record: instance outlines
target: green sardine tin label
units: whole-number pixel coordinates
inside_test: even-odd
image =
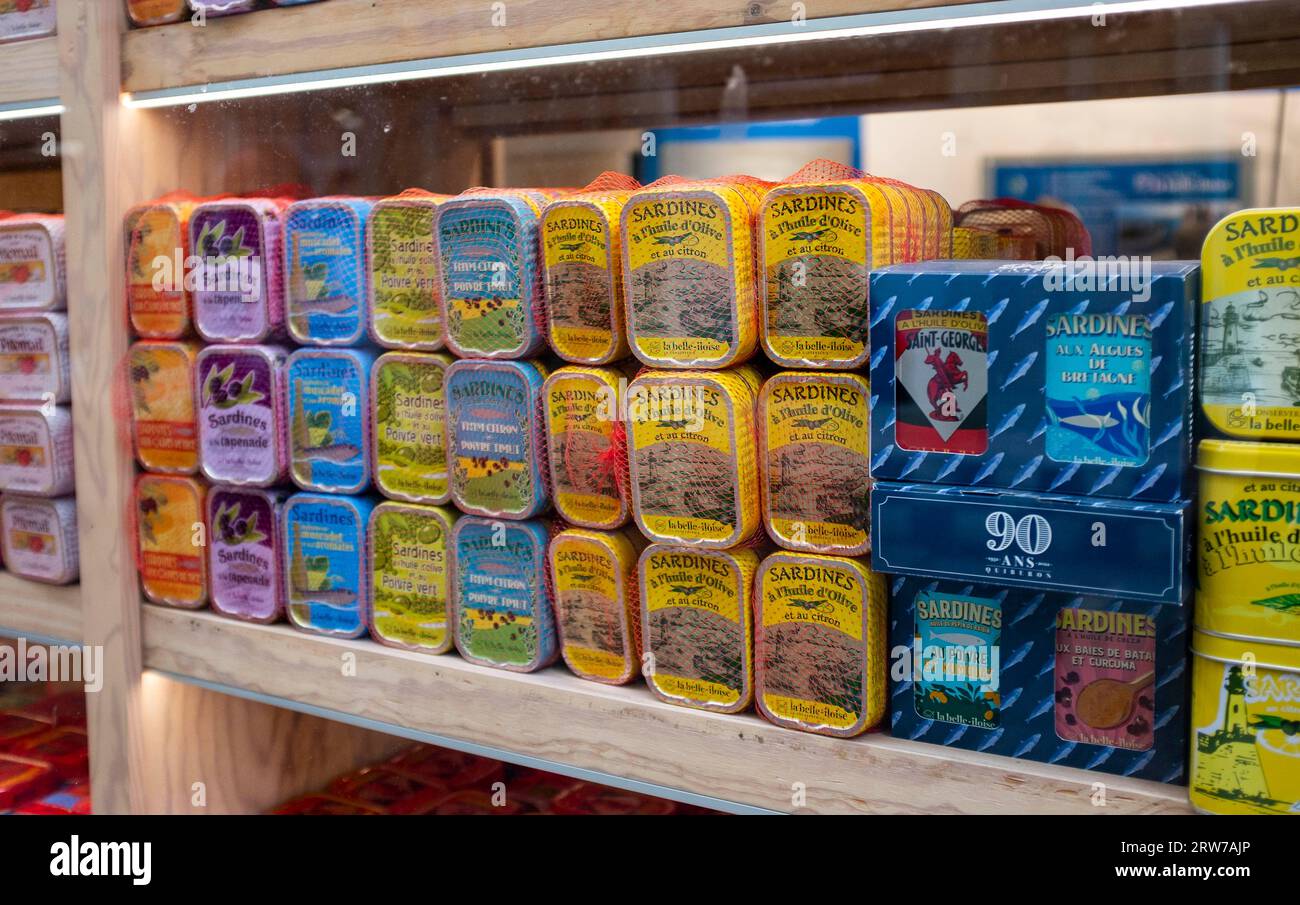
[[[374,478],[377,488],[387,497],[413,502],[442,503],[449,499],[446,433],[447,406],[444,391],[444,372],[452,359],[443,355],[393,352],[378,358],[372,373],[372,404],[375,420]]]
[[[997,600],[923,590],[916,598],[914,665],[918,672],[913,683],[915,710],[923,718],[988,729],[1000,726],[1001,697],[999,687],[1002,610]]]

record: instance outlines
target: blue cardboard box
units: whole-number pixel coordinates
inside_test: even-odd
[[[872,475],[874,479],[963,485],[1159,501],[1191,498],[1193,351],[1200,269],[1193,263],[1156,262],[1132,275],[1114,272],[1098,275],[1080,262],[933,261],[885,267],[873,273],[870,286]]]
[[[894,737],[1173,783],[1185,782],[1187,750],[1188,637],[1191,607],[899,576],[890,578],[890,636],[891,653],[890,720]]]
[[[872,568],[878,572],[990,583],[1055,591],[1179,604],[1186,599],[1193,583],[1189,502],[1157,503],[1027,492],[881,481],[872,490]]]

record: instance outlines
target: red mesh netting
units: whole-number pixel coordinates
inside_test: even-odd
[[[632,176],[611,171],[604,171],[584,187],[578,190],[579,194],[603,193],[612,192],[630,192],[641,188],[640,183]]]
[[[1000,198],[967,201],[956,212],[956,225],[989,230],[1021,239],[1033,238],[1036,258],[1041,259],[1051,256],[1063,258],[1072,250],[1074,257],[1091,256],[1091,239],[1086,227],[1076,215],[1064,209],[1033,204],[1015,199]]]

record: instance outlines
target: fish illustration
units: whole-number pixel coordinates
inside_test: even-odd
[[[570,252],[576,252],[584,247],[588,244],[585,240],[580,242],[568,243],[563,243],[559,246],[563,251]]]
[[[692,419],[676,419],[672,420],[660,420],[656,423],[658,427],[676,429],[681,429],[692,423]]]
[[[908,475],[920,467],[929,454],[925,452],[917,452],[911,458],[898,476],[900,479]]]
[[[1019,336],[1019,334],[1037,322],[1048,306],[1048,300],[1044,298],[1026,313],[1011,334],[1012,341]]]
[[[336,295],[322,298],[298,298],[293,300],[293,307],[298,314],[341,314],[348,313],[356,307],[355,302],[351,297],[344,295]]]
[[[594,574],[588,573],[574,573],[570,575],[571,579],[578,582],[585,582],[590,581],[595,578]]]
[[[1085,765],[1085,769],[1094,769],[1106,761],[1119,749],[1111,747],[1105,747]]]
[[[956,728],[948,737],[943,740],[941,744],[947,746],[952,745],[966,734],[970,727],[967,725],[961,725]]]
[[[1003,662],[1001,667],[1004,672],[1019,663],[1028,655],[1029,651],[1034,645],[1034,641],[1027,641],[1019,647]],[[1008,696],[1004,701],[1004,708],[1010,705]]]
[[[977,751],[985,751],[995,746],[1001,738],[1005,730],[1004,728],[1000,728],[989,734],[976,748]]]
[[[1066,758],[1077,746],[1077,742],[1066,742],[1061,745],[1047,761],[1049,763],[1056,763]]]
[[[661,245],[676,246],[685,244],[688,247],[693,247],[698,244],[698,238],[692,231],[679,234],[672,234],[653,237],[656,244]]]
[[[695,585],[691,586],[677,585],[671,585],[670,588],[672,592],[688,598],[698,595],[705,596],[703,593],[706,589],[704,585]]]
[[[1047,407],[1055,425],[1081,435],[1093,444],[1111,453],[1131,458],[1146,458],[1149,429],[1150,398],[1148,393],[1122,392],[1101,395],[1092,399],[1047,399]]]
[[[889,444],[880,450],[871,462],[871,469],[877,469],[885,463],[894,450],[893,444]]]
[[[1274,257],[1258,259],[1253,265],[1253,269],[1277,269],[1285,272],[1293,267],[1300,268],[1300,256],[1286,258]]]
[[[881,307],[877,309],[875,316],[871,320],[869,326],[874,327],[885,319],[897,301],[897,296],[891,296]]]
[[[1134,489],[1129,494],[1130,497],[1135,497],[1154,486],[1165,471],[1167,467],[1167,463],[1161,463],[1156,468],[1152,469]]]
[[[1001,300],[992,307],[988,312],[986,316],[986,323],[990,326],[996,322],[1009,305],[1010,301],[1009,297]]]
[[[1013,383],[1025,375],[1032,367],[1038,356],[1038,351],[1033,351],[1014,366],[1010,375],[1004,380],[999,389],[1004,390]]]
[[[1108,486],[1118,477],[1124,466],[1116,465],[1107,469],[1098,479],[1089,490],[1089,494],[1094,494]]]
[[[963,454],[954,454],[949,457],[947,462],[935,477],[935,482],[940,482],[958,468],[966,458]]]
[[[308,461],[327,461],[337,463],[348,462],[360,456],[361,450],[355,444],[332,444],[315,447],[298,446],[295,450],[295,458]]]
[[[971,484],[978,484],[987,478],[995,472],[1005,457],[1005,453],[1000,452],[989,461],[984,464],[971,480]]]
[[[791,427],[813,429],[818,429],[829,424],[829,429],[833,430],[835,426],[835,419],[831,417],[827,417],[819,419],[805,418],[794,419],[791,423]]]
[[[1004,415],[990,435],[991,439],[996,437],[1016,424],[1026,408],[1026,404],[1021,403]]]
[[[1010,483],[1011,488],[1017,487],[1021,483],[1029,478],[1039,467],[1042,463],[1044,456],[1038,455],[1019,469],[1013,477]]]
[[[1156,751],[1154,746],[1131,764],[1123,771],[1123,775],[1132,775],[1138,772],[1147,766],[1155,755]]]
[[[795,232],[790,235],[790,239],[800,242],[814,242],[824,238],[827,241],[832,241],[838,237],[836,231],[828,227],[820,230],[814,230]]]
[[[1050,491],[1054,490],[1071,480],[1078,471],[1081,463],[1076,462],[1063,469],[1052,482],[1048,489]]]
[[[832,611],[834,607],[829,601],[822,601],[810,599],[798,598],[792,598],[788,600],[789,605],[805,610],[827,612]]]
[[[1008,625],[1013,626],[1034,613],[1045,599],[1045,594],[1039,592],[1030,601],[1019,608],[1016,616]]]
[[[1019,698],[1023,691],[1023,687],[1018,687],[1002,697],[1001,710],[1004,712],[1011,708]],[[1003,668],[1006,669],[1005,665]]]
[[[1161,326],[1173,309],[1174,303],[1171,301],[1162,306],[1153,314],[1148,319],[1149,330],[1153,330],[1157,329]]]

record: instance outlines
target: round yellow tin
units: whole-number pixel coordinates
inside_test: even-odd
[[[640,673],[641,649],[641,628],[635,574],[639,537],[635,539],[622,532],[602,532],[579,528],[567,528],[551,539],[548,552],[554,587],[554,604],[560,639],[561,654],[571,671],[581,678],[609,684],[626,684]]]
[[[1300,445],[1216,440],[1203,440],[1199,447],[1199,535],[1197,545],[1199,584],[1195,620],[1201,629],[1232,637],[1270,640],[1286,644],[1300,644]]]
[[[1197,629],[1193,636],[1189,798],[1199,811],[1220,814],[1300,814],[1300,647],[1236,640]]]
[[[638,567],[642,630],[645,646],[645,674],[650,690],[664,702],[730,714],[748,709],[753,696],[753,670],[751,596],[759,556],[750,548],[719,551],[701,550],[654,543],[643,550]]]
[[[1200,379],[1202,407],[1212,425],[1227,436],[1245,439],[1300,440],[1300,348],[1289,328],[1300,302],[1300,208],[1246,209],[1225,217],[1209,233],[1202,248],[1202,290]]]
[[[723,550],[745,542],[757,531],[760,516],[756,444],[756,396],[760,380],[755,371],[748,367],[724,371],[646,371],[629,385],[626,404],[633,513],[639,528],[650,540]]]

